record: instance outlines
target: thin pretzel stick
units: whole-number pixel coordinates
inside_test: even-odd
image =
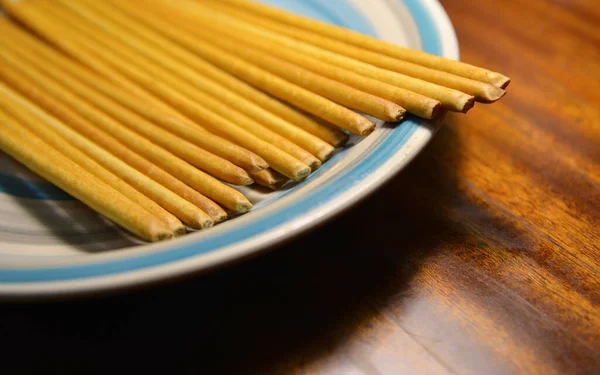
[[[61,69],[50,69],[44,64],[40,64],[45,73],[53,76],[82,98],[92,104],[152,142],[157,145],[208,173],[222,180],[235,185],[248,185],[253,182],[246,172],[232,163],[190,143],[148,122],[124,108],[117,103],[75,81],[65,72]],[[113,122],[112,130],[125,134],[135,142],[140,138],[134,132],[126,131],[124,127]],[[23,61],[23,54],[19,52],[21,48],[15,47],[12,52],[21,56],[21,62],[27,64],[40,61],[34,57]],[[148,142],[145,142],[150,152],[160,154],[167,157],[167,153]],[[194,173],[190,168],[190,173]]]
[[[435,69],[492,84],[503,89],[510,83],[510,79],[502,74],[461,62],[402,47],[349,30],[288,12],[252,1],[242,0],[219,0],[263,17],[288,25],[315,32],[321,35],[402,60],[408,61]]]
[[[32,60],[39,68],[54,69],[60,72],[68,71],[70,76],[99,91],[103,94],[156,124],[173,133],[188,140],[194,144],[224,158],[249,171],[257,171],[267,168],[268,164],[261,158],[255,154],[215,135],[198,126],[185,118],[176,117],[167,112],[149,105],[144,101],[126,92],[63,55],[59,53],[23,32],[13,27],[5,27],[0,22],[0,30],[10,36],[3,42],[30,56],[44,56],[44,61],[37,59]],[[24,44],[28,48],[18,48]]]
[[[131,93],[166,110],[173,111],[166,105],[159,102],[152,96],[144,90],[134,84],[128,79],[113,69],[87,54],[75,45],[69,41],[57,38],[50,34],[45,32],[43,28],[38,27],[37,21],[26,12],[21,1],[18,2],[10,0],[0,0],[0,4],[4,10],[14,18],[67,54],[74,57],[88,65],[108,78]],[[0,24],[9,24],[9,20],[3,17],[0,20]]]
[[[21,108],[35,116],[40,122],[41,126],[47,126],[51,128],[80,150],[128,183],[152,199],[180,219],[189,226],[196,229],[203,229],[212,226],[213,222],[206,213],[163,187],[90,141],[71,129],[63,123],[49,115],[40,108],[3,84],[0,84],[0,94],[2,98],[2,107],[13,115],[19,115],[17,108]],[[4,71],[7,67],[3,66]]]
[[[16,83],[21,82],[22,86],[18,90],[27,91],[32,91],[34,83],[29,79],[29,83],[22,83],[24,77],[34,77],[35,85],[42,88],[48,93],[68,105],[80,115],[89,121],[88,127],[92,124],[105,129],[125,143],[157,164],[177,175],[202,193],[233,210],[244,212],[248,210],[251,206],[247,199],[240,193],[198,170],[181,160],[165,151],[113,121],[101,112],[95,109],[79,98],[73,95],[63,86],[42,76],[33,69],[22,69],[19,61],[12,58],[4,52],[0,52],[3,61],[12,61],[13,63],[10,67],[6,64],[2,73],[5,80],[10,79]],[[131,140],[135,138],[135,143]]]
[[[307,177],[310,172],[310,168],[291,156],[230,122],[224,118],[217,115],[202,105],[191,100],[179,92],[186,89],[180,86],[177,91],[172,87],[154,80],[152,76],[143,73],[127,64],[133,56],[122,58],[115,54],[116,50],[110,50],[110,46],[106,44],[102,46],[82,39],[79,44],[83,48],[87,48],[95,53],[98,57],[106,60],[112,65],[131,78],[189,116],[200,120],[214,132],[230,139],[260,155],[274,168],[294,179],[301,180]],[[74,37],[68,29],[54,28],[53,32],[60,33],[65,38]],[[72,26],[78,26],[63,16],[60,22]],[[91,34],[86,35],[99,41],[101,37]],[[45,13],[53,13],[55,10],[45,9]],[[84,32],[83,28],[79,28],[79,32]],[[207,101],[213,98],[206,98]],[[119,53],[124,53],[120,49]]]
[[[321,61],[296,51],[278,46],[277,53],[278,57],[293,62],[298,65],[327,77],[369,93],[391,101],[405,108],[409,112],[423,118],[430,119],[436,117],[441,109],[441,103],[436,100],[368,77],[362,76],[349,70],[341,69],[335,66]],[[257,38],[243,36],[239,36],[239,40],[249,44],[266,52],[272,51],[276,45],[264,39]]]
[[[105,34],[103,30],[94,31],[93,35],[106,46],[118,53],[124,58],[123,63],[127,62],[141,68],[148,75],[177,89],[181,93],[194,100],[201,106],[229,119],[233,123],[294,157],[314,169],[318,168],[321,164],[317,158],[289,140],[263,126],[235,109],[214,98],[206,93],[189,84],[188,80],[181,79],[176,76],[182,72],[176,68],[177,74],[156,66],[132,52],[128,47],[137,48],[137,43],[125,43],[125,46],[114,41],[115,35]],[[282,161],[270,158],[274,167],[294,179],[300,179],[298,170],[306,170],[305,166],[289,158],[278,158]],[[220,86],[205,80],[203,86],[213,86],[214,91],[219,91]],[[82,33],[86,33],[85,29],[93,30],[88,26],[80,24]],[[162,62],[163,58],[162,54],[155,58]],[[117,32],[116,37],[120,37]]]
[[[166,79],[180,78],[179,84],[183,82],[200,90],[229,105],[225,110],[213,100],[209,107],[214,110],[220,108],[218,113],[225,116],[232,113],[239,118],[230,118],[239,124],[248,120],[238,117],[242,113],[265,126],[245,129],[275,145],[308,165],[313,169],[317,168],[321,164],[299,149],[288,144],[282,144],[282,140],[275,140],[273,135],[269,131],[275,132],[291,141],[320,159],[325,160],[332,154],[333,148],[325,142],[311,134],[270,113],[243,96],[211,79],[209,79],[164,51],[160,49],[131,33],[123,23],[128,24],[117,16],[117,22],[112,21],[115,17],[115,11],[105,13],[94,9],[84,2],[62,2],[67,6],[73,9],[92,23],[96,25],[131,49],[135,50],[153,62],[171,72],[170,76],[160,75]],[[169,42],[169,46],[178,47]],[[187,53],[184,49],[178,52]],[[204,64],[213,68],[210,64]]]
[[[117,5],[113,5],[106,2],[89,1],[85,0],[86,5],[103,12],[103,14],[119,24],[126,29],[128,35],[135,35],[185,64],[232,91],[272,113],[276,116],[313,135],[336,147],[342,146],[347,141],[348,137],[345,133],[328,125],[319,123],[308,116],[236,78],[232,75],[208,63],[182,47],[173,43],[167,38],[135,19],[128,16]],[[263,121],[262,117],[253,117],[258,121]],[[246,112],[249,116],[254,116],[253,112]]]
[[[171,5],[172,12],[162,12],[166,18],[170,18],[188,28],[195,33],[202,33],[198,26],[210,20],[211,28],[218,29],[220,33],[226,34],[240,38],[245,38],[244,34],[249,34],[255,38],[259,38],[287,48],[293,49],[306,55],[346,70],[424,95],[439,101],[448,109],[459,112],[466,112],[473,106],[474,97],[459,91],[394,72],[379,68],[369,64],[296,40],[233,18],[226,14],[217,12],[213,8],[196,3],[183,2],[176,7]],[[170,13],[177,13],[177,16],[169,16]]]
[[[191,37],[181,30],[172,28],[170,24],[151,14],[139,10],[131,11],[131,5],[126,2],[110,2],[125,10],[133,17],[138,19],[209,61],[227,71],[234,74],[257,87],[279,98],[303,109],[338,126],[360,135],[369,135],[374,129],[374,124],[367,119],[318,95],[282,79],[264,70],[246,62],[207,43]]]
[[[225,3],[210,1],[202,5],[208,5],[235,18],[292,38],[311,44],[320,48],[356,59],[375,66],[446,87],[458,90],[473,96],[478,102],[490,103],[498,100],[505,94],[504,90],[491,84],[460,76],[391,57],[383,54],[374,52],[326,37],[316,33],[281,24],[250,13],[241,11]]]
[[[2,79],[21,93],[56,117],[61,119],[68,125],[130,165],[171,190],[209,214],[216,223],[225,220],[228,215],[216,204],[200,194],[158,167],[136,154],[106,133],[102,132],[91,125],[74,113],[66,106],[52,97],[43,93],[23,79],[12,77],[2,74]]]
[[[266,187],[272,190],[276,190],[283,186],[289,180],[282,175],[271,169],[267,169],[262,171],[254,173],[251,173],[252,178],[254,179],[255,183],[261,186]]]
[[[22,125],[35,134],[50,146],[59,151],[65,156],[102,181],[159,219],[176,235],[185,234],[186,229],[180,220],[145,195],[89,157],[84,153],[72,145],[50,128],[45,126],[40,126],[40,121],[32,115],[18,106],[12,105],[7,108],[6,112],[10,115]]]
[[[300,66],[272,56],[262,51],[248,47],[241,43],[229,38],[221,37],[217,42],[209,36],[210,32],[196,31],[195,35],[220,48],[224,49],[241,58],[265,69],[289,81],[343,105],[388,122],[398,122],[404,117],[405,109],[392,102],[356,89],[334,80],[325,77],[310,70],[305,69]]]
[[[74,197],[127,230],[148,241],[156,241],[172,238],[173,233],[167,229],[163,222],[115,190],[98,179],[45,143],[34,134],[21,128],[19,133],[12,129],[9,129],[9,125],[20,126],[3,114],[0,118],[0,149],[10,155],[31,170],[65,191]]]

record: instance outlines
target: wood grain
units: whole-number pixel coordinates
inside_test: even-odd
[[[505,73],[513,79],[507,97],[492,106],[478,105],[467,116],[452,115],[428,149],[393,181],[370,198],[322,228],[263,257],[178,284],[123,296],[48,305],[0,305],[0,338],[12,347],[0,363],[1,373],[18,373],[26,359],[30,367],[76,373],[108,372],[113,369],[181,373],[446,374],[600,374],[600,82],[600,12],[594,0],[479,1],[443,0],[456,27],[464,60]],[[370,217],[384,218],[365,230],[364,219]],[[336,245],[324,248],[324,240]]]

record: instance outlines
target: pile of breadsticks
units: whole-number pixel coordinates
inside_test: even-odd
[[[185,233],[188,229],[204,229],[227,219],[228,214],[247,212],[253,205],[234,186],[256,184],[275,189],[290,180],[304,180],[346,142],[349,133],[366,136],[376,128],[367,115],[389,122],[398,122],[408,113],[430,120],[444,111],[466,112],[477,102],[491,103],[501,98],[510,80],[501,74],[467,64],[396,46],[358,33],[246,0],[0,0],[7,17],[0,17],[0,149],[117,224],[144,239],[154,241]]]

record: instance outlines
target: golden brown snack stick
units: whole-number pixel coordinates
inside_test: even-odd
[[[132,132],[117,123],[79,98],[70,93],[67,88],[41,75],[35,69],[22,69],[19,62],[0,50],[0,56],[3,61],[14,62],[9,66],[5,64],[1,73],[5,75],[4,80],[11,79],[11,85],[21,83],[20,91],[33,91],[36,86],[41,88],[48,94],[61,101],[87,120],[87,126],[93,126],[105,129],[120,140],[157,164],[175,174],[200,192],[205,194],[216,201],[231,209],[246,212],[251,206],[247,199],[239,192],[196,169],[180,159],[172,155]],[[23,83],[23,77],[35,77],[35,79],[28,78],[28,83]],[[157,201],[156,197],[151,198]]]
[[[342,146],[348,139],[347,134],[331,126],[319,123],[308,116],[247,84],[243,81],[203,60],[187,50],[181,47],[139,21],[129,16],[119,8],[119,4],[111,4],[107,2],[86,1],[86,5],[102,11],[104,15],[117,22],[123,27],[127,29],[127,34],[139,37],[159,48],[163,51],[234,92],[255,103],[266,110],[313,135],[336,147]],[[253,117],[258,121],[263,121],[262,117]],[[254,113],[247,112],[251,117]]]
[[[289,180],[282,175],[271,169],[267,169],[262,171],[251,174],[256,184],[261,186],[266,187],[272,190],[276,190],[283,186]]]
[[[184,139],[177,137],[124,108],[117,103],[105,97],[75,80],[67,73],[40,60],[30,56],[18,49],[7,48],[18,58],[22,64],[30,69],[35,67],[45,74],[57,80],[81,97],[132,130],[159,146],[210,174],[234,185],[248,185],[253,182],[246,172],[233,164],[189,143]],[[134,132],[126,132],[135,142],[139,139]],[[148,142],[149,152],[164,153],[156,150],[152,150],[152,145]],[[122,125],[120,128],[113,126],[114,131],[122,130]]]
[[[248,185],[253,182],[246,172],[241,168],[226,160],[192,144],[186,140],[176,136],[158,127],[126,109],[120,105],[71,78],[68,73],[64,72],[60,69],[49,69],[46,64],[38,64],[47,75],[48,73],[82,98],[130,128],[155,144],[217,178],[235,185]],[[124,132],[127,136],[139,143],[135,133],[125,130],[123,126],[113,123],[111,128],[119,134]],[[150,152],[161,154],[166,158],[168,154],[162,150],[151,150],[153,144],[146,142]],[[23,54],[19,53],[20,48],[16,47],[12,52],[20,55],[23,62]],[[40,60],[35,58],[28,58],[27,64]],[[190,168],[190,173],[194,173]],[[58,5],[54,2],[53,6]]]
[[[171,73],[155,66],[115,41],[107,35],[89,25],[87,28],[90,32],[89,38],[95,37],[108,49],[117,53],[122,57],[121,64],[131,64],[141,68],[146,73],[148,78],[160,80],[190,98],[195,100],[199,106],[228,118],[233,123],[266,142],[276,147],[256,147],[270,163],[272,167],[280,171],[289,177],[298,180],[303,179],[310,171],[306,164],[317,169],[321,163],[315,156],[288,140],[221,102],[191,86],[184,80],[179,79]],[[78,27],[82,34],[86,34],[86,24],[78,26],[76,20],[71,20],[70,26]],[[104,55],[109,54],[108,50],[104,50]],[[127,70],[129,74],[136,74],[132,71]],[[291,158],[289,154],[298,159]]]
[[[32,2],[25,2],[19,1],[17,2],[9,0],[0,0],[0,4],[7,13],[12,17],[43,38],[51,43],[62,51],[82,62],[120,86],[139,97],[143,100],[165,110],[174,111],[165,104],[158,101],[151,95],[145,91],[115,70],[91,56],[73,43],[67,40],[62,39],[46,32],[43,26],[47,20],[27,11]],[[0,24],[6,25],[10,23],[7,18],[0,18]]]
[[[178,23],[182,27],[188,29],[194,37],[200,38],[232,56],[236,56],[249,63],[298,86],[346,107],[357,110],[382,120],[390,122],[400,121],[405,113],[404,109],[396,104],[327,78],[293,64],[253,49],[247,48],[244,44],[236,43],[234,39],[222,37],[214,39],[214,30],[207,30],[203,27],[196,27],[196,21],[188,22]],[[174,22],[180,19],[179,15],[188,16],[178,12],[178,5],[165,8],[158,8],[156,12],[163,14],[165,18]],[[206,9],[195,9],[203,11]]]
[[[283,24],[314,32],[327,37],[399,59],[422,65],[434,69],[444,71],[460,76],[492,84],[503,89],[510,83],[510,79],[502,74],[461,62],[402,47],[343,28],[298,15],[253,1],[243,0],[217,0],[225,3],[233,5],[239,8]]]
[[[322,97],[276,76],[212,45],[192,37],[188,33],[172,27],[169,23],[152,14],[138,10],[132,12],[130,6],[127,2],[110,2],[127,10],[130,15],[138,19],[214,64],[278,98],[288,102],[333,124],[360,135],[369,135],[374,129],[374,124],[366,118],[351,111]]]
[[[180,5],[172,7],[179,17],[177,17],[179,24],[184,24],[198,32],[198,21],[206,21],[209,15],[211,28],[218,28],[221,33],[243,38],[243,34],[248,34],[256,38],[267,40],[279,46],[292,49],[319,60],[370,78],[412,91],[439,101],[448,109],[459,112],[466,112],[473,106],[474,97],[459,91],[405,75],[376,67],[358,60],[314,46],[274,32],[231,17],[226,14],[217,12],[207,6],[202,6],[198,3],[190,3],[194,6],[183,6],[188,3],[183,1]],[[195,20],[193,26],[189,26],[191,20]],[[168,12],[163,12],[167,18]]]
[[[293,62],[298,65],[327,77],[369,93],[391,101],[405,108],[409,112],[423,118],[430,119],[436,117],[441,108],[441,103],[434,99],[367,77],[358,74],[348,70],[339,68],[334,65],[323,62],[315,58],[310,57],[302,53],[281,46],[261,38],[256,38],[248,34],[241,34],[236,37],[241,41],[267,52],[277,49],[277,57]]]
[[[284,60],[272,56],[268,53],[249,48],[244,44],[223,36],[217,39],[214,38],[214,30],[206,29],[205,24],[208,28],[211,23],[203,23],[203,27],[193,27],[198,25],[194,22],[191,29],[195,37],[199,37],[219,48],[243,59],[303,88],[318,94],[335,102],[388,122],[396,122],[401,120],[405,112],[403,108],[396,104],[384,99],[377,97],[321,75]],[[180,4],[170,7],[175,10]],[[194,9],[203,12],[207,9]],[[208,21],[208,17],[200,19]]]
[[[0,77],[11,86],[42,108],[63,121],[69,126],[110,152],[117,157],[135,168],[139,171],[171,190],[209,214],[214,222],[221,222],[227,218],[225,211],[216,204],[160,168],[132,151],[110,135],[96,128],[53,97],[41,91],[33,84],[25,80],[21,76],[9,75],[8,71],[0,71]]]
[[[21,125],[25,127],[53,148],[60,151],[63,155],[120,193],[133,202],[137,204],[154,216],[158,218],[176,235],[181,235],[186,233],[186,229],[180,220],[145,195],[140,192],[123,180],[108,170],[68,142],[56,132],[50,128],[45,126],[40,126],[40,121],[21,107],[16,105],[12,105],[5,109],[9,115]],[[5,107],[0,104],[0,107]]]
[[[281,24],[240,10],[225,3],[211,1],[203,4],[209,5],[236,18],[289,37],[311,44],[320,48],[353,58],[375,66],[446,87],[458,90],[473,96],[478,102],[490,103],[498,100],[505,94],[504,90],[497,86],[453,74],[406,61],[390,57],[380,53],[374,52],[326,37],[313,32]],[[248,34],[241,34],[249,38]],[[258,40],[256,37],[251,39]]]
[[[3,42],[31,56],[44,56],[43,61],[34,60],[40,68],[52,68],[67,72],[71,76],[91,87],[150,121],[200,147],[224,158],[246,170],[255,171],[264,169],[269,166],[263,159],[253,153],[209,132],[184,118],[175,117],[166,112],[149,105],[144,101],[123,90],[87,69],[16,28],[5,27],[0,26],[0,30],[11,37]],[[18,48],[24,44],[28,48]]]
[[[151,95],[118,71],[96,57],[84,48],[70,40],[65,39],[48,30],[47,18],[34,11],[30,7],[20,3],[6,2],[3,7],[13,17],[66,53],[117,85],[124,87],[139,97],[131,99],[146,103],[168,113],[171,117],[170,119],[160,118],[162,122],[185,132],[191,132],[181,123],[192,123],[168,105]],[[256,156],[252,158],[252,163],[247,162],[251,160],[243,160],[244,153],[238,153],[239,157],[238,164],[248,171],[261,170],[269,166],[263,159]],[[217,146],[225,140],[215,142],[216,137],[196,124],[192,124],[196,129],[196,133],[201,132],[201,138],[207,138],[211,134],[213,143]],[[237,212],[245,212],[251,208],[246,202],[240,202],[229,208]],[[0,19],[0,26],[5,26],[10,23],[5,19]],[[233,151],[240,151],[240,146],[235,150],[231,142],[227,148]],[[210,143],[204,142],[204,147],[209,147]],[[231,151],[229,156],[236,155]]]
[[[16,81],[16,74],[27,77],[56,98],[68,105],[91,123],[109,132],[122,142],[153,161],[193,184],[196,189],[225,205],[231,204],[235,207],[238,202],[244,203],[248,201],[240,193],[200,171],[178,158],[114,121],[103,113],[99,111],[80,98],[70,93],[66,87],[54,81],[49,80],[33,68],[23,69],[24,62],[14,58],[3,51],[0,51],[0,58],[10,66],[5,66],[6,74]]]
[[[171,190],[209,214],[215,222],[221,222],[227,218],[225,211],[215,203],[202,195],[159,167],[127,148],[112,136],[88,123],[69,108],[51,96],[40,91],[22,78],[5,74],[3,78],[14,87],[18,88],[21,93],[40,105],[55,116],[60,118],[68,125],[130,165]],[[23,33],[8,33],[13,28],[2,28],[2,32],[11,37],[7,41],[17,38],[18,42],[27,47],[23,50],[31,50],[43,57],[47,63],[51,62],[58,67],[62,66],[72,73],[80,70],[88,72],[80,66],[61,54],[45,54],[53,50]],[[57,63],[53,57],[60,57]],[[20,38],[25,35],[28,38]],[[105,82],[101,80],[95,83]]]
[[[236,92],[244,94],[248,96],[252,95],[254,102],[279,117],[321,139],[335,147],[341,147],[345,145],[349,138],[348,134],[323,120],[317,121],[311,116],[304,112],[290,106],[285,103],[265,94],[261,91],[257,91],[261,95],[253,95],[248,91],[244,91],[240,88]],[[330,155],[323,158],[327,159]],[[252,88],[252,86],[247,87]]]
[[[199,103],[193,101],[180,93],[185,90],[185,86],[173,87],[154,80],[154,76],[142,72],[128,64],[131,60],[135,60],[136,56],[127,55],[123,58],[116,53],[125,54],[122,50],[117,51],[111,48],[110,44],[102,44],[101,38],[94,34],[89,33],[86,35],[101,44],[95,44],[86,39],[80,39],[80,46],[95,52],[98,57],[107,61],[122,72],[178,109],[196,120],[200,120],[214,132],[229,139],[258,154],[262,157],[274,168],[296,180],[301,180],[307,177],[311,171],[309,167],[293,157],[213,112]],[[74,37],[71,33],[71,28],[80,26],[65,17],[58,16],[62,24],[70,25],[68,29],[57,27],[51,32],[59,33],[65,38]],[[44,9],[45,13],[53,14],[55,10]],[[84,32],[84,28],[79,27],[79,32]],[[209,97],[204,100],[214,100]]]
[[[269,54],[257,49],[249,48],[243,44],[232,39],[221,36],[218,41],[211,37],[211,31],[198,30],[193,34],[218,47],[225,49],[233,54],[270,72],[289,81],[345,106],[362,112],[387,122],[397,122],[401,120],[406,112],[404,108],[390,101],[377,97],[321,75],[279,58],[273,57]]]
[[[206,94],[201,95],[197,92],[192,92],[189,96],[199,100],[203,99],[214,112],[224,117],[228,117],[234,123],[255,135],[266,142],[272,145],[301,162],[302,166],[294,161],[284,162],[294,166],[291,168],[283,166],[279,168],[274,164],[271,168],[279,170],[290,178],[297,180],[301,180],[300,173],[305,170],[305,165],[309,167],[312,172],[321,166],[321,161],[312,154],[286,138],[277,133],[272,131],[253,119],[238,111],[231,111],[230,107],[225,103],[214,100],[208,100]],[[292,172],[285,172],[288,168]]]
[[[127,230],[148,241],[156,241],[172,238],[173,234],[163,222],[121,194],[98,179],[45,143],[32,133],[24,131],[18,132],[8,128],[9,121],[15,126],[19,125],[6,116],[0,116],[0,149],[10,155],[29,169],[41,176],[74,197]]]
[[[18,115],[18,112],[13,112],[15,107],[20,107],[29,112],[39,120],[41,126],[47,126],[51,128],[80,150],[144,194],[175,215],[187,225],[196,229],[203,229],[212,226],[213,222],[207,214],[187,201],[182,199],[172,192],[126,164],[122,161],[71,129],[63,123],[49,115],[37,106],[5,85],[0,83],[0,96],[2,100],[1,104],[6,111],[10,111],[14,115]],[[7,66],[3,65],[3,70],[7,70]]]
[[[212,103],[206,103],[212,109],[224,116],[231,114],[230,119],[240,125],[248,122],[246,116],[250,117],[263,125],[245,128],[249,131],[293,156],[314,169],[318,168],[320,162],[313,157],[317,156],[320,160],[326,160],[333,151],[333,147],[322,140],[276,116],[232,90],[212,80],[205,77],[159,48],[130,33],[127,28],[120,25],[108,18],[110,16],[115,16],[115,12],[108,12],[107,18],[103,13],[85,6],[87,2],[64,2],[84,16],[130,48],[135,50],[153,62],[170,71],[172,75],[160,75],[167,80],[176,77],[188,84],[218,99],[218,104],[211,97]],[[297,145],[296,147],[273,136],[270,130],[288,139]],[[203,103],[207,101],[205,97],[198,100]],[[152,75],[157,79],[156,73],[155,69]],[[203,63],[211,68],[216,69],[209,64]],[[239,114],[247,115],[240,119]],[[188,53],[185,49],[178,52]],[[222,106],[221,102],[230,106]],[[303,149],[315,156],[309,155]],[[178,47],[168,42],[173,47]],[[191,91],[186,92],[191,95]]]
[[[34,83],[42,87],[46,92],[69,106],[81,116],[87,120],[88,126],[92,125],[105,131],[118,138],[123,143],[142,155],[153,161],[157,165],[173,173],[200,192],[229,208],[241,212],[245,212],[252,206],[242,194],[217,180],[194,168],[180,159],[165,151],[113,121],[86,103],[68,92],[66,87],[50,82],[41,82],[37,79]],[[26,74],[30,76],[34,74],[30,69]]]

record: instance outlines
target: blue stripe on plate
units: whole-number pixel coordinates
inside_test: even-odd
[[[331,0],[327,1],[319,0],[305,0],[301,1],[289,0],[260,0],[264,3],[284,8],[292,12],[296,13],[326,22],[346,27],[368,35],[377,36],[369,21],[364,18],[351,6],[343,1],[337,0]]]
[[[0,192],[17,197],[41,200],[72,200],[73,198],[69,194],[49,183],[45,181],[36,181],[24,179],[0,173]]]
[[[178,261],[205,253],[246,240],[264,232],[266,228],[273,229],[291,220],[298,218],[337,197],[368,177],[371,173],[397,153],[419,127],[419,120],[410,117],[397,128],[370,154],[351,168],[345,171],[336,178],[324,184],[305,197],[271,215],[250,223],[244,227],[208,238],[198,243],[190,244],[156,253],[142,254],[134,258],[115,260],[92,264],[59,268],[0,270],[0,282],[13,283],[55,281],[102,276],[137,270]],[[405,0],[418,27],[428,52],[441,54],[441,42],[439,38],[439,31],[421,0]],[[360,18],[356,11],[342,0],[329,0],[327,4],[335,3],[338,14],[344,15],[337,20],[339,25],[354,28],[358,24],[356,20]],[[268,0],[272,3],[287,6],[294,4],[294,2],[276,2]],[[340,24],[341,20],[353,20],[351,24]],[[314,4],[312,0],[303,4]],[[363,20],[362,25],[369,25]]]
[[[441,55],[443,54],[441,38],[439,36],[439,31],[430,16],[427,12],[420,0],[403,0],[406,6],[415,19],[420,33],[422,43],[422,47],[424,51],[432,54]]]

